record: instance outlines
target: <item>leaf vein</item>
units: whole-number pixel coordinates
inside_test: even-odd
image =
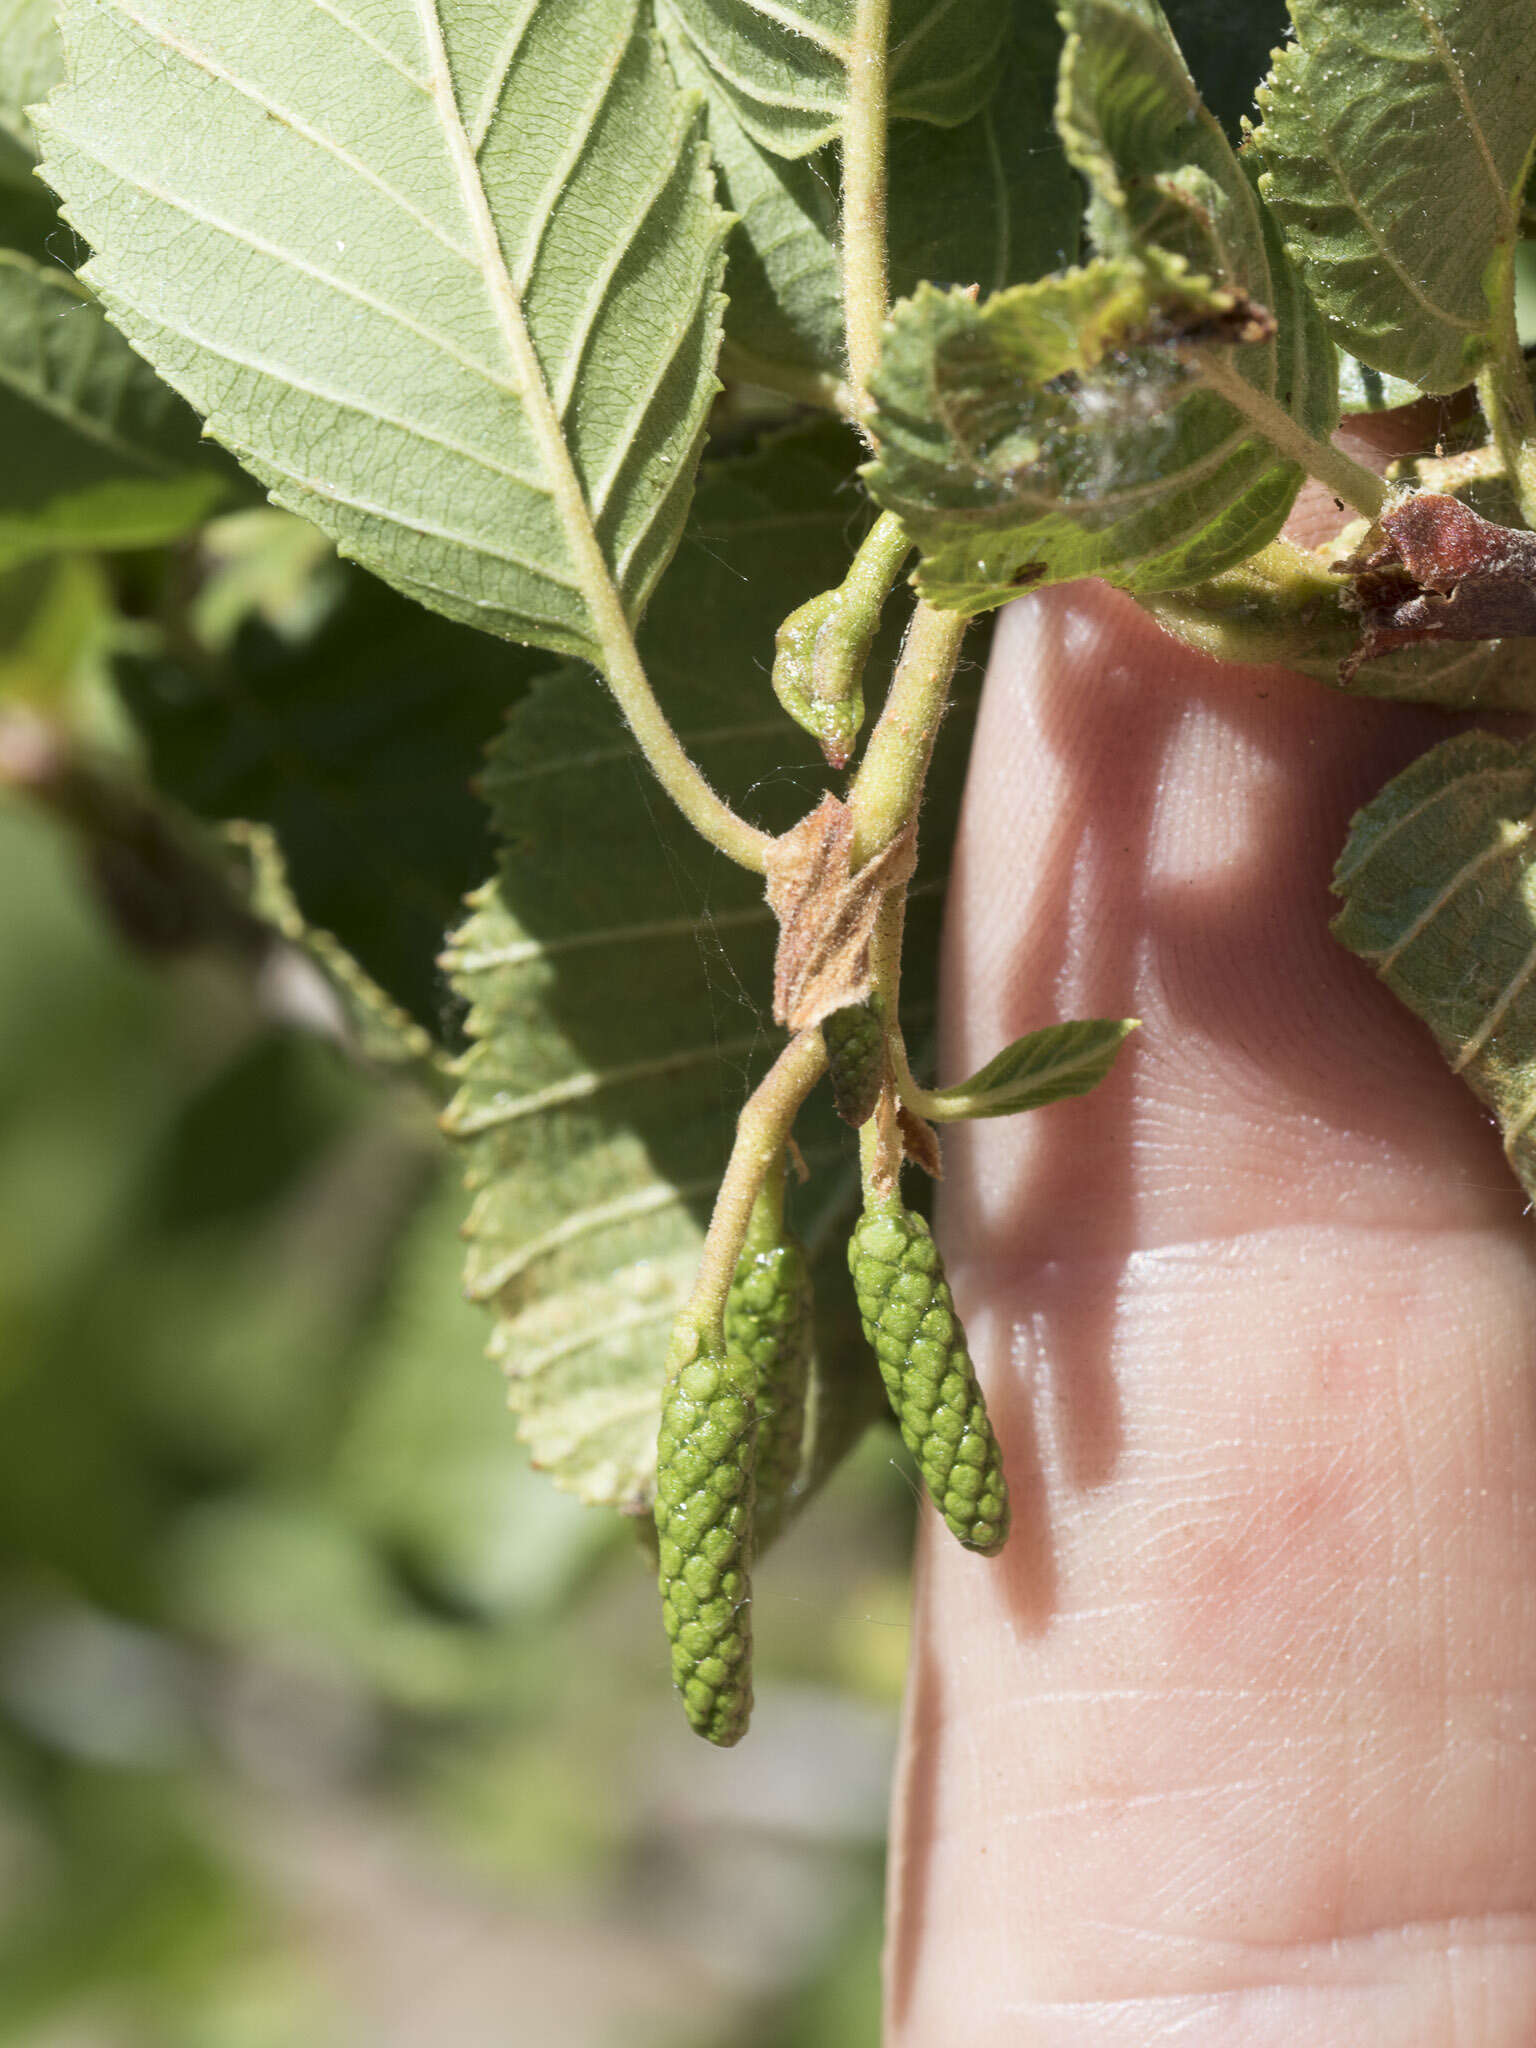
[[[552,956],[628,943],[650,943],[675,937],[700,937],[714,930],[772,923],[773,913],[765,903],[733,912],[721,912],[564,934],[557,938],[516,940],[503,946],[462,951],[451,948],[442,955],[440,963],[447,971],[471,975],[530,964]],[[575,757],[572,765],[583,766],[590,757]]]
[[[580,582],[529,555],[498,547],[483,539],[397,507],[386,506],[345,491],[321,479],[310,479],[265,451],[254,447],[250,452],[265,466],[302,490],[331,503],[404,527],[407,531],[462,546],[475,555],[498,559],[581,596]]]
[[[553,166],[538,203],[529,216],[524,247],[518,261],[513,286],[520,296],[528,291],[558,204],[568,189],[578,164],[592,145],[603,110],[612,93],[628,47],[629,35],[622,27],[618,41],[598,75],[597,90],[574,118],[567,148]]]
[[[459,260],[473,265],[473,253],[455,241],[429,215],[334,138],[317,127],[157,21],[137,11],[125,0],[108,0],[112,8],[155,40],[268,114],[372,187],[405,215],[414,220]]]
[[[1462,864],[1431,901],[1405,928],[1393,944],[1380,954],[1372,956],[1379,973],[1386,974],[1414,941],[1485,868],[1510,854],[1528,840],[1536,820],[1528,818],[1509,839],[1497,839]]]
[[[704,1196],[716,1188],[719,1174],[711,1174],[686,1183],[653,1182],[620,1198],[575,1211],[550,1229],[526,1241],[468,1282],[465,1291],[470,1299],[488,1302],[536,1264],[584,1238]]]
[[[479,107],[468,131],[471,145],[477,159],[482,151],[504,94],[508,77],[537,11],[538,0],[528,0],[522,17],[514,22],[506,40],[493,61]]]
[[[332,0],[310,0],[310,4],[318,11],[327,15],[378,55],[407,82],[425,94],[430,92],[429,82],[419,76],[405,63],[379,38],[334,4]]]
[[[1421,0],[1409,0],[1410,7],[1417,16],[1461,106],[1491,188],[1502,223],[1502,239],[1515,240],[1516,226],[1512,197],[1500,176],[1485,129],[1476,112],[1464,71],[1449,43],[1440,24]]]
[[[643,227],[670,190],[679,169],[686,169],[680,151],[658,151],[661,166],[659,174],[643,191],[641,203],[629,224],[613,236],[613,245],[566,344],[565,367],[551,390],[558,416],[564,421],[572,400],[595,325],[619,269],[632,252]],[[668,142],[675,141],[680,131],[675,130]]]
[[[762,1031],[747,1036],[685,1048],[653,1059],[580,1072],[509,1102],[494,1101],[454,1118],[455,1136],[469,1136],[504,1127],[576,1101],[587,1100],[600,1093],[650,1079],[659,1079],[712,1063],[718,1057],[751,1054],[764,1044]]]
[[[1509,979],[1486,1015],[1469,1037],[1452,1062],[1452,1071],[1459,1075],[1483,1049],[1497,1030],[1511,1006],[1536,974],[1536,944],[1533,944],[1514,973]]]
[[[739,4],[761,17],[818,46],[846,68],[851,59],[851,50],[848,43],[820,25],[811,21],[794,9],[778,4],[778,0],[737,0]],[[953,0],[941,0],[942,5],[953,4]]]
[[[547,482],[451,437],[442,435],[420,423],[382,409],[375,402],[304,377],[288,366],[276,364],[197,331],[180,317],[120,298],[118,302],[212,356],[270,378],[288,388],[396,430],[464,460],[547,500],[551,494]]]
[[[135,172],[131,172],[72,138],[79,152],[131,188],[239,244],[249,248],[376,313],[428,343],[475,376],[520,400],[524,393],[512,378],[466,354],[449,336],[417,320],[405,310],[297,254],[222,217]],[[94,259],[80,274],[89,282],[97,268]]]

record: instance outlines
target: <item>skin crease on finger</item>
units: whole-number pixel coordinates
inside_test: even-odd
[[[1534,2048],[1536,2020],[1536,1230],[1489,1124],[1420,1027],[1328,934],[1328,877],[1355,808],[1453,726],[1438,714],[1346,698],[1278,670],[1223,667],[1184,650],[1102,585],[1077,585],[1024,601],[1001,620],[971,771],[949,910],[943,1079],[958,1078],[1020,1032],[1069,1016],[1138,1015],[1144,1022],[1109,1082],[1084,1101],[949,1132],[939,1234],[1008,1462],[1016,1527],[1000,1560],[968,1557],[925,1515],[891,1860],[886,2042],[905,2048]]]

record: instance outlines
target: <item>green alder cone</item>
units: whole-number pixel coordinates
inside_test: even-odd
[[[781,1527],[799,1471],[804,1432],[813,1335],[813,1299],[808,1257],[798,1240],[787,1234],[778,1242],[754,1246],[750,1238],[739,1260],[726,1305],[724,1325],[728,1355],[748,1360],[753,1369],[753,1393],[756,1413],[754,1547],[759,1556]]]
[[[695,1328],[680,1324],[673,1354],[686,1360],[668,1377],[659,1435],[655,1515],[664,1624],[671,1644],[672,1673],[693,1730],[718,1745],[731,1746],[745,1733],[751,1710],[750,1562],[754,1537],[754,1466],[757,1425],[753,1362],[728,1348],[708,1349]]]
[[[836,1010],[823,1020],[821,1028],[836,1108],[841,1119],[857,1129],[873,1114],[885,1076],[885,1034],[882,1016],[875,999]]]
[[[990,1555],[1000,1550],[1008,1535],[1009,1509],[1003,1465],[936,1244],[925,1220],[896,1203],[866,1209],[855,1228],[848,1253],[864,1333],[873,1349],[903,1438],[917,1462],[926,1487],[952,1533],[965,1547]]]

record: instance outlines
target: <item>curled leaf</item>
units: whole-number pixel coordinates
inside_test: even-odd
[[[1402,499],[1384,511],[1355,554],[1338,566],[1353,577],[1353,603],[1365,623],[1362,644],[1345,662],[1345,680],[1360,662],[1395,648],[1430,640],[1480,640],[1536,633],[1536,533],[1491,523],[1452,497],[1423,492]]]

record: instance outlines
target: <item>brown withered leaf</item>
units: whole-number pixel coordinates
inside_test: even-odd
[[[886,890],[910,879],[915,863],[914,837],[909,831],[853,873],[854,816],[849,806],[829,792],[816,809],[773,843],[766,865],[767,898],[781,926],[774,971],[774,1020],[796,1032],[818,1025],[833,1011],[864,1000],[870,994],[870,944],[881,899]]]
[[[1485,519],[1454,498],[1423,491],[1386,508],[1353,556],[1333,566],[1353,579],[1353,592],[1343,600],[1362,615],[1363,639],[1341,666],[1341,680],[1348,682],[1361,664],[1395,648],[1433,639],[1477,640],[1536,634],[1536,533],[1502,526]]]
[[[1169,313],[1155,313],[1146,338],[1153,342],[1199,345],[1214,343],[1242,345],[1271,340],[1278,330],[1278,323],[1271,310],[1244,292],[1235,289],[1220,296],[1226,303],[1203,316],[1189,314],[1181,318]]]
[[[937,1132],[927,1121],[903,1104],[897,1108],[897,1120],[906,1159],[927,1173],[935,1180],[943,1179],[942,1156]]]

